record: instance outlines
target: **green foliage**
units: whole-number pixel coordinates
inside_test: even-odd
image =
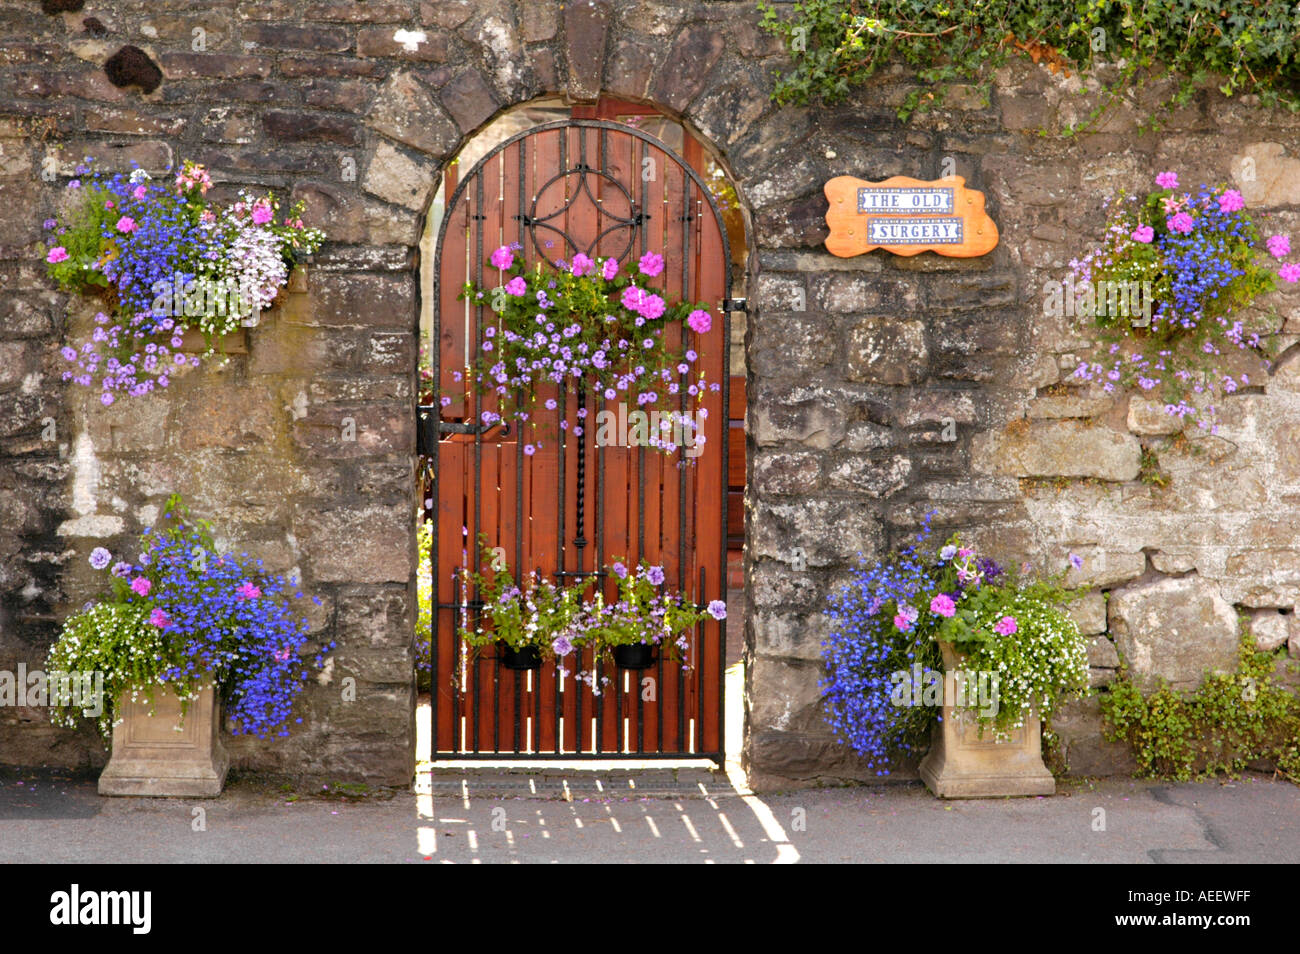
[[[658,646],[668,658],[677,659],[687,646],[686,634],[704,619],[725,617],[725,604],[718,600],[702,608],[668,588],[663,567],[642,563],[632,569],[615,560],[602,575],[616,580],[617,595],[607,601],[594,574],[567,585],[556,585],[535,571],[518,583],[503,559],[483,542],[483,570],[465,573],[465,596],[476,594],[482,608],[468,613],[459,633],[464,644],[476,649],[501,641],[515,651],[533,647],[546,658],[566,656],[590,648],[597,654],[610,653],[617,646],[644,644]]]
[[[1235,777],[1251,763],[1260,760],[1274,761],[1281,772],[1300,784],[1300,698],[1274,681],[1275,656],[1255,650],[1251,637],[1243,634],[1237,672],[1207,675],[1196,692],[1184,695],[1165,685],[1147,697],[1131,682],[1126,665],[1101,702],[1107,740],[1128,742],[1135,752],[1140,776],[1185,780],[1223,773]]]
[[[69,618],[47,661],[47,671],[54,673],[101,673],[104,681],[102,707],[97,719],[100,732],[106,737],[111,734],[117,703],[128,690],[149,691],[172,660],[172,650],[162,629],[147,624],[149,612],[143,604],[101,602]],[[54,704],[52,699],[51,719],[58,726],[75,727],[85,708],[63,699],[64,704]]]
[[[1168,486],[1170,479],[1167,473],[1160,469],[1159,458],[1155,451],[1149,448],[1143,448],[1140,459],[1139,480],[1145,484],[1161,488]]]
[[[1212,74],[1223,78],[1220,88],[1225,95],[1257,94],[1263,104],[1300,110],[1300,6],[1256,0],[1171,0],[1167,3],[1137,3],[1132,0],[1010,0],[1004,4],[982,0],[798,0],[790,16],[781,16],[771,3],[760,2],[761,26],[784,39],[794,68],[778,78],[773,97],[779,103],[837,102],[887,63],[900,60],[914,67],[921,84],[899,108],[900,119],[940,104],[949,85],[971,83],[986,99],[994,70],[1020,54],[1057,72],[1092,74],[1103,65],[1115,65],[1120,73],[1106,88],[1107,97],[1083,126],[1094,124],[1122,96],[1163,70],[1177,77],[1178,85],[1165,107],[1187,102],[1197,84]]]
[[[430,689],[431,679],[431,645],[433,618],[433,588],[431,576],[432,522],[422,520],[417,530],[418,563],[417,590],[416,656],[417,684],[420,689],[426,691]]]

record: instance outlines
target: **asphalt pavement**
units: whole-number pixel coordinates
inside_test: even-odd
[[[918,784],[806,790],[758,796],[748,793],[733,766],[731,774],[703,769],[631,771],[446,771],[422,775],[414,792],[321,783],[305,788],[256,778],[235,779],[220,798],[210,800],[107,798],[97,795],[93,778],[74,778],[47,771],[0,770],[0,862],[349,863],[893,863],[897,862],[1236,863],[1293,863],[1300,859],[1300,786],[1259,776],[1185,784],[1154,783],[1127,779],[1063,780],[1053,798],[939,801]]]

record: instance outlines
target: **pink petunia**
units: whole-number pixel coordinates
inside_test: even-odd
[[[128,234],[134,231],[137,226],[135,221],[130,216],[122,216],[117,222],[115,226],[117,231]]]
[[[687,319],[687,323],[691,330],[698,334],[707,334],[711,329],[711,317],[708,311],[697,309],[690,313]]]
[[[1130,236],[1134,241],[1145,244],[1152,242],[1154,235],[1154,231],[1151,226],[1143,225],[1133,231]]]
[[[1176,173],[1171,171],[1166,171],[1157,175],[1156,180],[1156,184],[1163,189],[1174,189],[1178,188],[1178,177]]]
[[[1186,212],[1178,212],[1168,219],[1167,226],[1170,231],[1186,234],[1191,232],[1193,227],[1193,221],[1191,216]]]
[[[490,260],[492,265],[501,270],[509,269],[514,264],[514,258],[512,250],[507,246],[503,246],[496,249],[492,254]]]
[[[61,246],[52,247],[47,255],[47,262],[53,264],[67,260],[69,256],[65,248]]]
[[[1219,198],[1218,202],[1220,211],[1227,213],[1238,211],[1244,208],[1245,205],[1244,200],[1240,192],[1236,190],[1226,190]]]

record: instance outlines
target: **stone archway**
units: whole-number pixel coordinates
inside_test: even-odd
[[[441,171],[474,132],[508,110],[527,103],[539,89],[538,64],[533,64],[535,84],[516,68],[461,71],[436,89],[416,70],[391,74],[371,105],[366,124],[374,133],[357,168],[357,191],[336,199],[335,216],[349,218],[355,236],[372,246],[389,231],[404,245],[410,243],[411,223],[427,214]],[[731,150],[739,143],[743,162],[759,162],[779,135],[778,128],[752,129],[762,113],[773,113],[752,70],[708,82],[708,74],[680,68],[697,57],[717,56],[718,32],[697,27],[685,30],[656,69],[646,59],[639,69],[628,70],[639,46],[634,39],[617,36],[606,4],[574,4],[556,28],[566,59],[577,50],[608,49],[604,58],[573,56],[557,91],[572,100],[592,99],[604,92],[653,104],[691,128],[727,169],[743,201],[745,173],[738,171]],[[749,288],[758,288],[758,255],[749,256]],[[747,657],[755,657],[753,631],[746,633]],[[761,305],[750,293],[751,322]],[[746,203],[744,212],[752,230],[755,218]],[[775,198],[781,187],[769,182],[768,193]],[[770,219],[789,221],[789,216],[773,211]],[[405,283],[416,278],[413,269],[402,276]],[[419,289],[412,289],[411,299],[419,301]]]

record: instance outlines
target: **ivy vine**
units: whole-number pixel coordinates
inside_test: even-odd
[[[986,104],[994,70],[1020,55],[1059,73],[1095,76],[1101,67],[1111,67],[1100,103],[1083,121],[1063,131],[1069,136],[1094,126],[1111,107],[1156,77],[1168,76],[1178,83],[1162,106],[1167,109],[1187,102],[1199,83],[1214,75],[1224,95],[1257,94],[1262,105],[1300,111],[1300,4],[1251,0],[1012,0],[1001,4],[980,0],[797,0],[784,16],[769,0],[760,0],[761,26],[783,39],[794,66],[778,78],[772,98],[779,103],[838,102],[887,63],[901,60],[914,68],[923,85],[910,93],[898,110],[901,119],[939,106],[951,85],[972,84]]]
[[[1100,700],[1106,739],[1127,742],[1132,746],[1140,776],[1186,780],[1224,774],[1235,777],[1255,761],[1273,762],[1279,773],[1300,785],[1300,698],[1275,680],[1275,655],[1255,650],[1251,637],[1243,635],[1236,672],[1208,675],[1196,691],[1185,695],[1165,685],[1147,696],[1131,681],[1126,668]]]

